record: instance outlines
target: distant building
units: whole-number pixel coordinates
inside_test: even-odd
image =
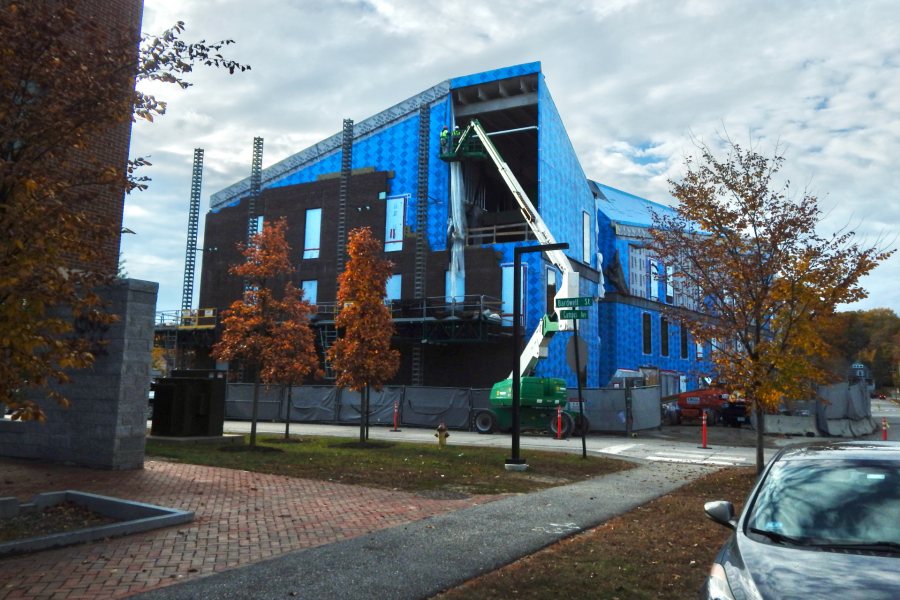
[[[605,301],[600,304],[600,336],[603,346],[598,367],[601,380],[609,380],[619,369],[631,369],[646,372],[658,372],[664,395],[700,388],[699,377],[709,374],[711,369],[709,345],[696,342],[684,326],[664,311],[664,307],[676,306],[692,311],[691,300],[680,293],[671,280],[672,266],[663,264],[646,249],[653,212],[661,215],[673,213],[671,208],[597,182],[590,183],[597,197],[600,249],[604,256],[607,290]]]
[[[283,216],[287,218],[297,282],[319,309],[315,322],[322,353],[334,337],[334,304],[348,231],[366,225],[384,242],[384,256],[396,264],[385,294],[398,330],[393,342],[403,355],[396,384],[485,387],[508,376],[517,353],[511,343],[513,300],[513,249],[536,239],[494,162],[473,155],[462,160],[459,180],[451,184],[451,165],[442,158],[441,129],[465,128],[477,118],[557,241],[570,244],[565,252],[580,277],[580,297],[602,297],[602,271],[618,250],[627,275],[639,273],[626,262],[639,255],[640,227],[606,214],[614,205],[619,212],[648,203],[586,179],[537,62],[449,79],[358,123],[345,122],[344,130],[262,171],[260,195],[252,201],[260,224]],[[588,318],[579,322],[579,331],[587,345],[588,387],[606,386],[617,368],[650,367],[688,387],[699,362],[693,340],[684,341],[678,323],[662,324],[659,311],[667,289],[659,280],[653,293],[646,281],[643,295],[617,289],[607,278],[605,289],[614,293],[588,309]],[[241,295],[243,282],[226,274],[229,266],[241,260],[234,246],[247,238],[252,191],[249,177],[213,195],[206,222],[199,306],[221,311]],[[523,255],[523,307],[525,340],[554,308],[553,296],[561,284],[561,271],[542,254]],[[572,387],[577,382],[566,363],[566,343],[571,334],[556,334],[534,374],[565,378]],[[454,208],[452,190],[464,190],[458,207]],[[650,333],[646,334],[643,314],[651,314]],[[642,335],[652,335],[649,353]]]
[[[851,385],[861,382],[865,384],[868,393],[874,393],[876,386],[870,368],[861,362],[856,362],[851,365],[848,377],[848,381]]]

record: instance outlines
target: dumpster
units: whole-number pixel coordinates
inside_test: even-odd
[[[201,436],[221,436],[223,432],[225,408],[225,395],[226,385],[224,373],[212,371],[204,373],[193,371],[189,373],[180,373],[176,371],[172,377],[158,379],[152,386],[154,394],[151,435],[188,437]]]

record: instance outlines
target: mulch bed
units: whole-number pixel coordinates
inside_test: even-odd
[[[66,501],[59,504],[46,508],[42,511],[24,512],[15,517],[0,519],[0,542],[7,542],[92,527],[115,523],[115,519],[98,514],[84,507],[70,501]]]

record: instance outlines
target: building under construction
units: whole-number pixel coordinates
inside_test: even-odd
[[[395,265],[385,293],[397,327],[393,345],[402,352],[401,368],[392,383],[409,385],[485,387],[508,376],[521,351],[512,345],[514,247],[555,241],[569,244],[564,253],[529,253],[522,256],[523,343],[535,330],[531,361],[522,361],[524,369],[540,376],[565,377],[573,387],[576,379],[566,363],[566,344],[571,335],[551,335],[555,331],[571,332],[573,323],[558,318],[554,296],[596,299],[576,326],[586,345],[587,386],[605,386],[618,368],[660,367],[683,375],[697,369],[696,351],[662,365],[644,344],[621,365],[616,357],[618,340],[639,344],[645,311],[660,317],[647,284],[644,302],[631,301],[636,288],[620,281],[649,266],[629,264],[628,251],[641,245],[640,226],[627,226],[606,214],[621,199],[585,176],[537,62],[450,79],[360,122],[345,120],[342,131],[266,169],[261,169],[261,139],[255,145],[253,175],[212,195],[205,226],[199,306],[220,312],[243,293],[243,282],[226,271],[242,259],[235,246],[271,219],[286,217],[298,285],[317,308],[313,321],[322,354],[335,337],[334,320],[337,277],[343,269],[348,231],[366,225],[383,240],[385,256]],[[602,251],[622,264],[604,284]],[[603,299],[607,288],[616,297],[615,306]],[[602,321],[620,320],[616,327]]]

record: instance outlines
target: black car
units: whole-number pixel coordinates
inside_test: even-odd
[[[801,444],[784,448],[769,463],[749,497],[741,516],[736,519],[731,501],[706,502],[705,509],[709,517],[734,531],[717,556],[700,594],[703,599],[835,598],[842,599],[900,599],[900,443],[848,441]]]

